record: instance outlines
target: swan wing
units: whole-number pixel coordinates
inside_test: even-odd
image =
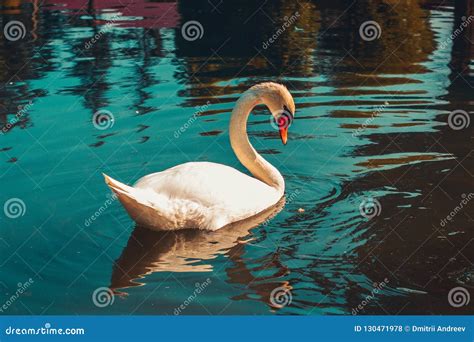
[[[281,197],[276,190],[266,184],[231,167],[220,164],[208,162],[190,162],[156,173],[148,175],[142,178],[135,184],[135,188],[151,191],[166,198],[171,203],[177,203],[179,207],[185,201],[194,204],[188,212],[193,212],[196,207],[201,208],[203,216],[207,218],[208,224],[214,229],[259,213],[277,202]],[[173,205],[173,210],[178,209]]]
[[[170,229],[195,228],[216,230],[226,225],[255,215],[277,203],[282,196],[278,191],[264,183],[233,168],[225,165],[207,162],[190,162],[156,173],[151,174],[139,179],[132,188],[110,179],[106,181],[135,221],[150,226],[159,226],[159,229]]]

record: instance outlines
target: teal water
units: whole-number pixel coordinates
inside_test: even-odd
[[[0,137],[0,205],[13,198],[21,200],[20,217],[12,218],[0,211],[0,302],[10,302],[1,314],[175,314],[182,304],[181,314],[351,314],[382,281],[382,289],[360,309],[360,314],[467,314],[470,306],[455,308],[448,304],[448,292],[457,285],[472,290],[474,269],[472,203],[446,224],[440,223],[472,190],[472,126],[456,131],[447,126],[448,114],[455,110],[473,111],[472,28],[452,41],[449,37],[469,10],[466,3],[406,2],[374,1],[349,4],[323,1],[231,2],[213,5],[206,1],[104,3],[52,1],[2,4],[2,25],[17,19],[26,25],[26,37],[17,41],[1,40],[2,82],[0,122],[5,129]],[[286,178],[287,203],[277,216],[253,228],[232,232],[159,234],[137,228],[103,182],[102,172],[129,184],[144,175],[190,161],[214,161],[244,170],[230,148],[227,132],[230,112],[239,95],[254,83],[271,80],[285,83],[296,99],[296,119],[290,129],[288,145],[283,147],[264,107],[255,110],[248,125],[252,143]],[[362,41],[358,27],[367,20],[377,20],[382,30],[379,40]],[[198,20],[205,30],[200,40],[186,41],[180,27],[189,20]],[[109,286],[115,293],[104,308],[94,302],[94,290]],[[262,45],[297,11],[300,17],[266,49]],[[369,219],[360,214],[360,205],[377,199],[379,215]],[[272,291],[281,287],[292,302],[280,308],[272,303]],[[98,129],[93,115],[99,111],[114,118],[105,129]],[[19,285],[33,281],[17,299],[11,300]],[[93,36],[99,37],[95,43],[88,45]],[[121,20],[112,19],[121,12]]]

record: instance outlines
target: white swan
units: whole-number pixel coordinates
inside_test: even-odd
[[[255,178],[249,176],[231,167],[211,162],[190,162],[173,167],[164,171],[144,176],[132,187],[121,183],[104,174],[106,183],[114,192],[133,220],[153,230],[174,230],[192,228],[215,231],[225,226],[254,216],[278,203],[284,194],[285,185],[283,177],[278,170],[257,153],[248,140],[246,125],[251,111],[256,105],[265,104],[269,109],[279,129],[281,140],[285,145],[287,140],[287,131],[295,112],[295,105],[292,97],[287,88],[279,84],[269,82],[255,85],[242,94],[235,106],[230,121],[229,132],[231,145],[237,157]]]

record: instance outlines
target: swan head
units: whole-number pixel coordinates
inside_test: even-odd
[[[254,86],[250,89],[260,101],[258,102],[265,104],[269,109],[272,115],[272,125],[279,130],[281,140],[286,146],[289,126],[291,125],[295,114],[295,105],[293,97],[285,86],[277,83],[269,82],[265,83],[261,83]]]

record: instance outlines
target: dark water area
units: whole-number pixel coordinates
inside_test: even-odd
[[[474,9],[471,1],[228,1],[47,1],[1,1],[0,14],[3,34],[0,46],[0,206],[0,293],[0,304],[9,303],[0,314],[177,314],[195,315],[286,314],[474,314],[472,303],[459,307],[450,306],[448,293],[458,286],[474,295],[474,171],[472,114],[474,110]],[[282,82],[293,93],[297,110],[286,147],[282,145],[265,108],[257,107],[249,122],[249,136],[256,149],[280,170],[286,181],[286,204],[247,224],[216,232],[157,233],[136,226],[103,182],[102,171],[128,184],[147,174],[190,161],[212,161],[245,170],[232,152],[228,139],[228,122],[234,103],[247,88],[262,81]],[[5,39],[5,25],[17,20],[24,25],[24,38]],[[359,28],[369,20],[379,24],[379,38],[363,39]],[[93,293],[104,286],[114,290],[113,302],[98,306]],[[183,26],[193,20],[203,27],[196,39],[187,39]],[[281,307],[272,302],[272,292],[278,288],[292,301]],[[114,117],[105,129],[93,121],[98,111]],[[18,298],[10,300],[20,286],[25,289]],[[8,211],[13,198],[19,212]]]

